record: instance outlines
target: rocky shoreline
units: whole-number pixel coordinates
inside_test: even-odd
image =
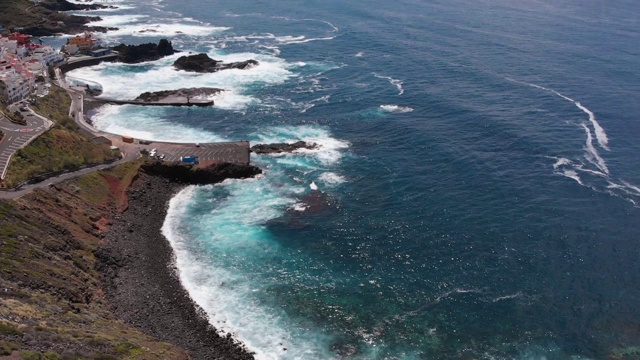
[[[186,172],[182,169],[153,164],[142,171],[129,192],[129,205],[126,211],[116,216],[105,237],[106,243],[98,252],[98,269],[101,275],[105,293],[114,312],[118,318],[148,334],[186,349],[192,359],[253,359],[253,355],[240,343],[228,336],[220,336],[209,323],[202,309],[195,304],[179,281],[174,264],[174,255],[170,244],[160,231],[165,219],[169,200],[185,186],[191,183],[216,182],[228,177],[242,178],[258,174],[260,170],[251,166],[224,165],[208,172],[208,177],[201,172]]]

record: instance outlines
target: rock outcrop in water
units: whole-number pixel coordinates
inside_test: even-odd
[[[206,73],[211,73],[228,69],[248,69],[259,64],[259,62],[255,60],[248,60],[240,62],[224,63],[224,62],[212,59],[206,54],[201,54],[182,56],[176,60],[173,65],[177,69],[191,72]]]
[[[299,141],[291,144],[287,143],[259,144],[255,145],[251,147],[251,151],[257,154],[267,154],[288,152],[292,152],[299,149],[316,149],[318,148],[317,144],[313,143],[307,143],[303,141]]]
[[[153,92],[147,92],[143,93],[135,99],[136,101],[155,102],[169,102],[175,99],[192,98],[202,98],[217,94],[225,90],[217,88],[206,88],[183,88],[175,90],[169,90]]]
[[[158,44],[149,43],[137,45],[130,45],[120,44],[112,49],[119,53],[118,61],[130,64],[157,60],[167,56],[175,54],[177,51],[172,47],[172,43],[165,39],[161,39]]]

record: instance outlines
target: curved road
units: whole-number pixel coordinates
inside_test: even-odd
[[[4,132],[5,136],[0,141],[0,178],[4,179],[6,174],[7,168],[11,158],[17,150],[24,147],[37,137],[49,129],[54,124],[50,120],[37,114],[27,107],[27,111],[20,111],[25,117],[27,124],[23,125],[16,124],[11,122],[5,117],[0,114],[0,129]],[[26,106],[19,103],[8,105],[8,110],[11,112],[19,110],[19,107]]]
[[[99,131],[86,122],[84,118],[83,100],[84,94],[82,90],[69,87],[60,71],[56,69],[59,86],[68,92],[71,97],[72,101],[69,113],[84,132],[94,136],[102,136],[109,139],[113,145],[118,146],[124,156],[119,160],[110,164],[103,164],[55,176],[38,183],[26,185],[17,190],[0,191],[0,199],[13,199],[29,193],[35,189],[47,187],[84,174],[114,166],[138,158],[141,150],[150,150],[155,146],[159,154],[163,154],[166,161],[179,161],[182,156],[195,156],[199,158],[200,164],[204,166],[215,163],[226,162],[245,164],[250,164],[250,145],[248,141],[242,141],[222,143],[200,144],[184,144],[161,142],[147,143],[147,144],[124,142],[122,136]],[[23,146],[45,131],[54,124],[51,120],[34,113],[29,118],[33,119],[29,125],[33,127],[31,136]],[[14,146],[10,146],[12,138],[6,144],[7,149],[12,148],[14,152],[18,149]],[[2,150],[4,140],[0,144],[0,155]],[[10,157],[4,166],[4,170],[9,162]],[[0,129],[5,129],[0,124]]]
[[[44,188],[76,177],[96,171],[112,167],[124,162],[132,160],[131,158],[123,157],[123,158],[115,162],[108,164],[103,164],[92,167],[90,167],[52,177],[38,183],[26,185],[17,190],[0,191],[0,199],[14,199],[29,193],[38,188]]]

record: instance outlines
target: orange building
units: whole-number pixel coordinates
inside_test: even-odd
[[[83,36],[79,35],[72,38],[68,39],[67,44],[71,45],[75,45],[77,46],[79,50],[88,50],[92,48],[96,39],[92,38],[91,33],[85,33]]]

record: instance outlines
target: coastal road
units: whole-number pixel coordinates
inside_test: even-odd
[[[26,119],[27,125],[21,125],[10,122],[6,117],[0,115],[0,128],[5,134],[3,138],[0,142],[0,178],[5,179],[7,169],[11,158],[17,150],[29,144],[34,139],[49,129],[54,124],[49,120],[36,114],[32,110],[27,107],[27,111],[20,111]],[[7,109],[12,112],[18,110],[23,104],[12,104]]]
[[[142,150],[150,151],[156,149],[157,155],[164,154],[164,161],[180,161],[180,157],[187,156],[197,156],[201,166],[225,162],[240,164],[250,164],[250,145],[248,141],[243,141],[220,143],[187,144],[183,143],[154,142],[142,143],[138,140],[133,143],[123,141],[122,136],[103,132],[96,129],[86,122],[83,105],[84,93],[81,89],[70,88],[64,80],[57,83],[68,92],[72,99],[69,113],[83,130],[91,136],[102,136],[110,140],[112,144],[120,148],[122,155],[121,160],[108,164],[99,165],[55,176],[38,183],[26,185],[15,191],[0,191],[0,199],[13,199],[24,195],[38,188],[43,188],[86,174],[99,170],[112,167],[124,162],[130,161],[139,157]],[[6,134],[4,139],[0,144],[0,160],[5,159],[3,170],[5,172],[10,158],[17,149],[26,145],[53,125],[51,121],[28,110],[26,126],[14,124],[5,119],[0,119],[0,127]]]
[[[79,176],[91,173],[96,171],[113,167],[117,165],[132,160],[129,158],[124,158],[110,164],[103,164],[67,173],[52,177],[38,183],[26,185],[15,191],[0,191],[0,199],[14,199],[29,193],[38,188],[45,188],[62,182]]]

